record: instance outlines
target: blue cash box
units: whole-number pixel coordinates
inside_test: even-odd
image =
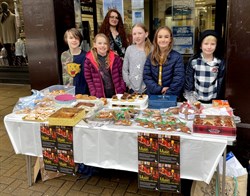
[[[155,109],[166,108],[173,107],[177,106],[177,96],[171,95],[152,95],[149,97],[148,104],[148,108]]]

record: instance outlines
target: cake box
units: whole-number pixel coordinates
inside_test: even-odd
[[[216,135],[232,136],[236,136],[236,126],[232,117],[230,116],[225,116],[205,115],[196,115],[193,122],[193,133],[205,134]]]
[[[84,109],[74,108],[61,108],[51,115],[48,118],[49,125],[53,125],[68,126],[74,126],[85,117],[85,111]]]

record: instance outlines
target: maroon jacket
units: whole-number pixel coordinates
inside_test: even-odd
[[[85,78],[89,87],[90,95],[95,96],[99,98],[101,97],[105,97],[104,87],[101,75],[99,71],[98,65],[95,61],[93,55],[91,51],[90,51],[86,54],[86,58],[84,64],[84,72]],[[123,62],[122,64],[122,59],[118,56],[112,51],[110,51],[109,57],[111,74],[116,94],[123,94],[126,90],[126,86],[122,76],[122,68]]]

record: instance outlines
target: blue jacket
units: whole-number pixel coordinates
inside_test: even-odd
[[[163,64],[162,71],[162,86],[158,85],[159,65],[153,65],[151,62],[151,54],[148,56],[144,67],[143,80],[147,87],[147,93],[150,95],[161,95],[162,88],[165,87],[169,87],[169,88],[166,93],[166,95],[174,95],[179,96],[183,88],[185,77],[185,72],[183,60],[182,55],[177,52],[173,50],[169,53],[167,60],[165,64]]]

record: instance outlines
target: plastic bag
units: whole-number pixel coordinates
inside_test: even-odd
[[[247,172],[246,168],[244,168],[234,155],[232,152],[228,152],[226,158],[226,176],[235,177],[237,177],[242,176],[247,174]],[[223,160],[221,157],[219,164],[219,173],[222,174],[223,164]]]
[[[40,91],[32,89],[32,91],[31,89],[32,95],[30,96],[23,97],[19,98],[19,99],[15,106],[14,105],[13,112],[14,112],[25,109],[30,108],[28,109],[33,109],[36,105],[36,100],[39,100],[43,98],[44,96]]]

